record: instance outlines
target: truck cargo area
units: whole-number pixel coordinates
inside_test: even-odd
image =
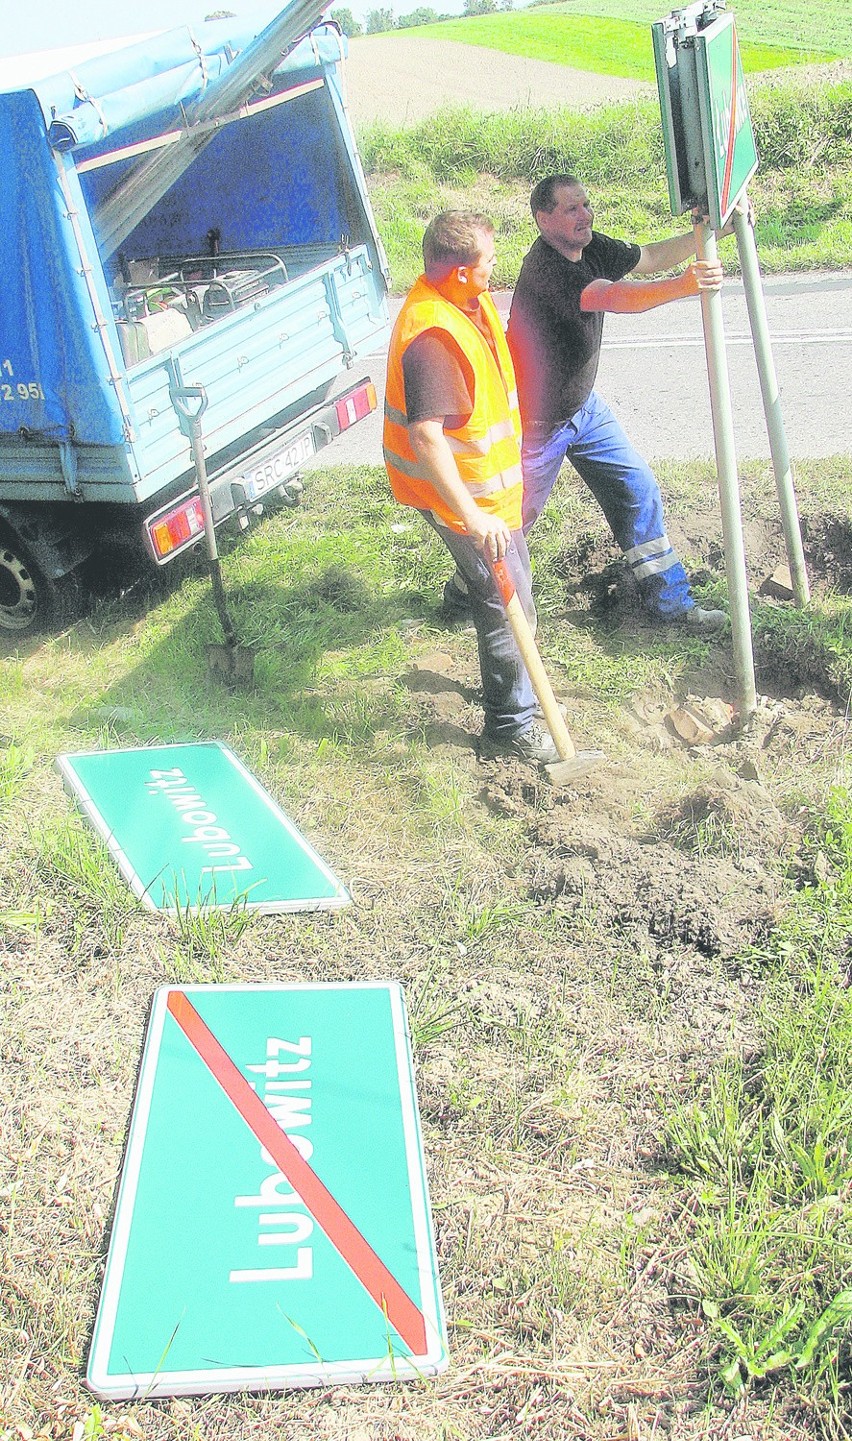
[[[299,0],[283,10],[269,4],[251,17],[211,20],[90,60],[74,70],[0,95],[0,153],[9,195],[0,223],[3,318],[0,334],[0,629],[23,632],[47,616],[57,584],[101,548],[137,544],[160,566],[192,544],[194,486],[190,449],[174,400],[187,385],[205,389],[204,445],[217,525],[232,520],[241,527],[269,500],[293,501],[300,466],[375,406],[375,394],[362,361],[388,337],[387,270],[345,105],[342,70],[345,41],[333,24],[318,24],[320,6]]]

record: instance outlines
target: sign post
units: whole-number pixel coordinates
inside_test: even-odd
[[[794,595],[797,604],[802,608],[809,603],[810,593],[791,467],[777,379],[769,334],[765,303],[753,230],[748,214],[737,208],[732,216],[743,274],[744,287],[757,364],[770,447]]]
[[[734,441],[729,378],[724,336],[720,292],[701,291],[701,305],[713,424],[732,631],[734,660],[741,718],[747,721],[756,709],[757,701],[742,524],[741,503]],[[715,232],[702,222],[696,221],[694,225],[697,258],[711,260],[716,258]]]
[[[652,30],[671,209],[676,216],[688,210],[708,215],[712,232],[702,223],[695,222],[698,258],[715,258],[715,235],[732,221],[738,245],[788,555],[797,603],[805,604],[809,598],[798,518],[765,319],[765,308],[752,230],[747,218],[746,187],[758,164],[733,16],[724,12],[724,0],[701,0],[652,25]],[[735,666],[738,680],[741,718],[746,721],[756,706],[753,657],[739,494],[720,295],[701,294],[729,589]]]

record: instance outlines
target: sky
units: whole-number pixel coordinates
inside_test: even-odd
[[[0,57],[6,57],[177,27],[186,22],[202,20],[206,14],[218,9],[228,9],[240,14],[258,8],[257,0],[181,0],[80,0],[75,4],[65,0],[33,0],[17,4],[12,0],[0,0],[3,14],[0,29]],[[462,11],[462,0],[401,0],[332,0],[332,4],[346,5],[357,18],[363,19],[370,10],[388,3],[396,15],[404,14],[424,2],[443,12]]]

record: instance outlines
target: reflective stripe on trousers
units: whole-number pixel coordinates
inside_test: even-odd
[[[523,446],[524,500],[524,529],[527,533],[546,503],[564,459],[568,459],[594,495],[638,583],[643,602],[650,611],[669,617],[684,613],[694,605],[684,569],[666,534],[661,496],[654,473],[633,447],[606,403],[593,391],[585,405],[569,420],[544,437],[527,430]]]

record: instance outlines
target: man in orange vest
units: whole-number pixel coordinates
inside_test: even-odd
[[[487,289],[495,261],[493,226],[485,215],[451,210],[433,218],[423,237],[424,270],[404,302],[393,330],[389,351],[384,426],[384,456],[393,495],[403,504],[416,508],[444,541],[468,590],[470,613],[477,634],[485,720],[479,748],[482,758],[507,755],[549,765],[560,759],[548,730],[536,720],[536,699],[505,614],[489,562],[504,558],[528,620],[535,626],[528,551],[522,530],[523,486],[520,459],[520,421],[514,372],[501,322]]]

